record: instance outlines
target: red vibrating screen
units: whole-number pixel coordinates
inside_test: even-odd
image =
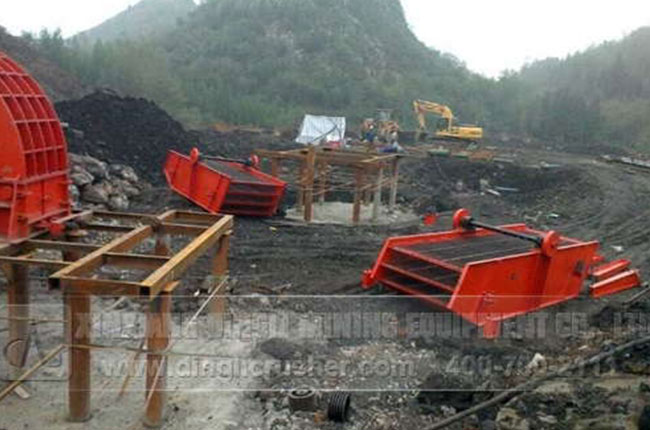
[[[261,172],[257,167],[257,160],[234,160],[201,155],[196,148],[188,156],[169,150],[164,168],[165,177],[169,185],[174,191],[183,196],[210,213],[223,213],[248,216],[266,217],[273,216],[277,210],[286,188],[286,183],[274,177]]]
[[[461,209],[454,215],[453,230],[409,236],[388,238],[385,243],[373,268],[364,273],[362,285],[367,289],[377,283],[400,293],[415,296],[431,305],[451,311],[482,328],[484,337],[493,338],[499,335],[501,321],[578,297],[586,280],[592,281],[589,290],[591,297],[601,297],[639,286],[640,280],[638,271],[629,269],[629,260],[617,260],[606,264],[597,252],[599,243],[595,241],[586,242],[562,236],[553,231],[543,232],[530,228],[524,224],[517,224],[494,227],[474,220],[467,210]]]

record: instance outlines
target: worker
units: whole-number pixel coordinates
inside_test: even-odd
[[[399,153],[404,152],[404,150],[401,146],[397,140],[393,140],[392,143],[380,149],[381,154],[382,153]]]
[[[364,136],[364,141],[371,143],[374,143],[376,138],[376,133],[375,126],[374,124],[370,124]]]

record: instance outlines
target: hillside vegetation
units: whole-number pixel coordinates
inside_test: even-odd
[[[99,40],[90,50],[69,42],[66,49],[51,48],[60,42],[50,34],[40,40],[47,48],[43,52],[92,85],[112,87],[126,94],[149,97],[160,103],[184,121],[204,124],[216,121],[270,125],[294,123],[306,112],[349,115],[354,120],[373,115],[376,108],[397,108],[404,120],[412,121],[410,102],[415,98],[427,98],[451,104],[467,121],[484,121],[487,114],[482,104],[490,81],[470,72],[455,58],[427,48],[410,32],[399,0],[212,0],[206,2],[169,28],[166,33],[144,39]]]
[[[0,27],[0,50],[6,53],[13,59],[29,70],[48,94],[55,100],[60,100],[79,97],[85,93],[85,89],[80,79],[74,74],[69,73],[67,65],[63,65],[58,61],[53,61],[42,53],[42,45],[36,46],[31,38],[22,38],[13,36],[6,32],[5,28]]]
[[[510,72],[493,81],[471,72],[458,59],[425,46],[411,33],[399,0],[209,0],[146,37],[125,38],[101,37],[91,47],[79,43],[78,37],[66,43],[58,34],[44,33],[30,42],[45,56],[90,86],[114,88],[123,94],[151,98],[184,122],[193,125],[207,125],[219,121],[267,126],[296,124],[304,113],[346,115],[352,124],[373,114],[376,108],[393,108],[405,128],[415,127],[410,102],[418,98],[449,104],[461,121],[485,126],[489,142],[502,132],[518,137],[533,137],[569,148],[609,144],[650,151],[650,60],[650,28],[641,29],[619,41],[602,44],[565,58],[537,61],[516,72]],[[182,4],[186,0],[145,0],[140,4],[110,20],[112,27],[132,28],[134,22],[154,21],[166,2]],[[139,18],[135,21],[129,18],[137,9]]]
[[[510,92],[510,97],[505,99],[512,114],[509,126],[513,129],[543,138],[582,143],[597,141],[644,150],[650,150],[650,32],[650,28],[641,28],[619,41],[604,43],[563,59],[548,59],[535,62],[525,67],[518,73],[502,79],[501,90]]]

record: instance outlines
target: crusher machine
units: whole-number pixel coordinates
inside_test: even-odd
[[[202,155],[195,147],[188,157],[174,151],[169,151],[164,168],[165,177],[170,187],[176,192],[210,213],[223,213],[248,216],[268,217],[275,215],[286,188],[286,183],[259,170],[259,160],[255,155],[248,160],[238,160]]]
[[[23,69],[4,53],[0,52],[0,142],[0,238],[12,241],[27,237],[35,230],[55,226],[54,220],[64,218],[70,214],[71,208],[68,191],[68,164],[66,143],[61,125],[53,106],[38,83]]]
[[[493,226],[474,220],[466,209],[461,209],[453,216],[453,230],[409,236],[388,238],[385,243],[373,268],[364,272],[362,286],[367,289],[378,283],[397,292],[417,297],[428,304],[454,312],[482,329],[484,338],[499,337],[501,321],[563,302],[579,296],[584,282],[590,280],[589,292],[591,297],[601,297],[639,286],[640,282],[639,271],[629,268],[631,261],[622,259],[606,263],[598,253],[599,242],[593,241],[586,242],[562,236],[554,231],[544,232],[533,229],[523,224]]]

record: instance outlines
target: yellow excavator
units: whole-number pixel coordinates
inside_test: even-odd
[[[478,143],[483,137],[483,128],[473,125],[456,125],[453,113],[449,107],[444,105],[428,101],[420,100],[415,100],[413,103],[414,111],[419,125],[416,134],[416,142],[421,140],[422,137],[428,133],[426,121],[426,113],[432,113],[440,116],[437,129],[434,135],[434,139],[441,140],[454,140],[469,143]]]

